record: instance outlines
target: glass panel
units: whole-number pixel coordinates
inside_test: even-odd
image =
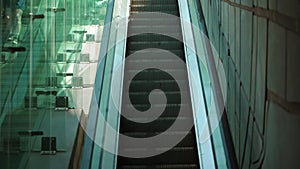
[[[75,122],[79,123],[75,114],[75,120],[70,120],[72,112],[83,110],[88,113],[89,105],[88,98],[92,90],[98,59],[103,26],[106,13],[107,0],[4,0],[0,0],[0,7],[1,14],[0,23],[0,140],[0,169],[35,168],[45,168],[45,166],[53,167],[56,159],[49,156],[41,156],[41,154],[53,155],[57,150],[61,153],[70,153],[69,143],[70,125],[76,127]],[[55,137],[56,147],[48,143],[54,140],[51,137]],[[72,130],[74,138],[76,130]],[[16,6],[16,1],[22,5]]]
[[[201,71],[201,82],[203,86],[204,94],[204,100],[205,100],[210,122],[212,133],[211,137],[212,139],[212,145],[209,145],[213,147],[215,164],[217,165],[217,168],[224,168],[224,169],[228,168],[228,164],[226,160],[225,148],[224,141],[222,135],[222,129],[220,124],[220,120],[216,111],[216,107],[214,98],[213,97],[213,90],[211,85],[212,81],[212,80],[209,74],[208,69],[209,65],[207,63],[203,63],[198,57],[200,64],[199,66]],[[199,52],[199,48],[205,47],[202,43],[202,42],[207,39],[202,39],[205,35],[205,31],[203,25],[203,24],[205,24],[200,22],[204,19],[199,17],[202,15],[197,14],[197,10],[202,10],[197,8],[197,6],[196,1],[189,1],[189,7],[191,11],[191,21],[193,25],[196,29],[195,28],[194,34],[195,42]],[[214,47],[211,52],[215,52]],[[200,32],[196,31],[200,29]],[[217,123],[217,126],[213,126],[216,125]],[[204,37],[207,38],[209,37]],[[207,62],[209,61],[204,61]]]

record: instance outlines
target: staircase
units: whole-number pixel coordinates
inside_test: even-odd
[[[155,156],[143,158],[134,158],[118,156],[117,164],[117,168],[122,169],[193,169],[200,168],[197,151],[194,127],[189,131],[185,131],[184,129],[170,132],[166,131],[176,120],[185,121],[189,123],[193,123],[193,116],[191,106],[191,102],[188,98],[184,103],[181,103],[181,94],[184,93],[189,96],[189,91],[187,75],[187,70],[185,66],[173,66],[178,65],[178,61],[158,57],[160,50],[154,51],[144,49],[154,48],[161,49],[171,52],[185,62],[185,56],[182,42],[170,37],[157,34],[147,33],[129,37],[127,40],[127,47],[126,52],[127,56],[140,51],[149,58],[130,60],[125,63],[124,82],[124,86],[129,85],[129,92],[130,104],[123,96],[122,107],[122,113],[129,111],[132,106],[139,111],[145,111],[150,108],[150,104],[148,98],[150,92],[155,89],[159,89],[163,91],[167,99],[167,103],[166,107],[160,117],[149,123],[138,123],[130,120],[122,116],[120,126],[120,133],[130,137],[141,138],[147,138],[158,135],[163,132],[171,139],[176,138],[181,135],[185,136],[176,146],[164,153]],[[128,30],[129,35],[151,26],[151,29],[159,29],[161,33],[167,31],[177,37],[182,37],[181,32],[181,27],[179,19],[164,20],[159,18],[135,18],[133,14],[137,14],[141,12],[161,12],[174,15],[179,16],[179,12],[177,0],[131,0],[131,15]],[[160,64],[164,65],[169,72],[175,72],[180,78],[175,80],[171,75],[164,71],[157,69],[146,69],[136,75],[132,81],[128,81],[128,76],[135,74],[137,70],[134,70],[133,65],[142,63],[148,62],[154,65]],[[143,153],[150,150],[141,147],[136,149],[132,147],[120,138],[119,143],[119,152],[132,151]],[[188,111],[179,116],[179,112],[184,106]],[[150,151],[157,151],[166,148],[157,146]],[[151,105],[155,107],[165,107],[164,103]],[[180,91],[179,86],[184,86],[184,91]]]

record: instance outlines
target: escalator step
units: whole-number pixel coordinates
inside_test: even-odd
[[[162,41],[171,42],[169,41],[178,42],[178,40],[174,38],[167,36],[160,35],[154,34],[150,34],[150,33],[148,34],[141,34],[137,36],[132,36],[127,39],[129,42],[142,41],[153,42]],[[177,36],[181,34],[178,34],[178,32],[174,33],[169,35],[171,35],[175,37],[179,37]]]
[[[179,12],[177,11],[164,11],[163,13],[176,16],[179,16]],[[141,13],[139,12],[143,12],[141,11],[131,11],[130,13],[131,15]],[[146,11],[144,11],[144,12],[148,12]]]
[[[150,59],[141,59],[131,60],[126,62],[126,66],[129,68],[134,68],[137,64],[148,65],[148,63],[150,63],[159,67],[163,67],[165,69],[183,69],[184,71],[186,65],[184,64],[183,63],[180,59],[176,60],[172,59],[167,59],[163,60],[155,59],[153,58],[154,54],[153,53],[151,54],[149,53],[150,56],[148,58]],[[145,54],[143,54],[143,57],[148,56]],[[162,56],[165,54],[156,54]]]
[[[166,41],[158,42],[151,42],[141,41],[139,42],[128,42],[128,49],[131,50],[140,50],[148,48],[155,48],[169,50],[174,50],[182,48],[182,43],[174,41],[170,41],[164,42]]]
[[[195,154],[196,150],[197,151],[195,147],[174,147],[174,148],[162,154],[156,156],[145,158],[130,158],[122,157],[118,160],[123,164],[121,165],[156,165],[181,164],[179,165],[186,164],[196,164],[198,160],[196,155]],[[134,151],[140,153],[145,153],[150,150],[144,149],[138,149],[134,150],[126,150],[129,151]],[[162,151],[160,150],[152,150],[155,151]]]
[[[164,112],[162,113],[160,117],[174,117],[174,112],[177,112],[181,109],[179,108],[186,109],[191,109],[189,104],[166,104],[168,105],[160,104],[153,104],[150,106],[158,108],[165,108]],[[135,105],[130,104],[126,104],[124,109],[135,108],[139,110],[147,110],[151,107],[147,104],[133,104]],[[183,114],[179,116],[179,115],[176,117],[184,117],[185,115]],[[133,119],[133,116],[130,116],[130,114],[126,116]]]
[[[176,164],[168,165],[164,164],[166,165],[156,165],[152,166],[142,165],[127,165],[121,166],[121,169],[198,169],[198,165],[194,164]]]
[[[180,103],[184,104],[189,101],[186,100],[182,100],[185,102],[180,102],[182,101],[181,99],[182,95],[188,96],[187,95],[187,91],[174,91],[170,92],[164,92],[164,94],[168,99],[168,104],[173,104]],[[129,95],[130,98],[132,103],[138,104],[147,103],[149,99],[148,100],[149,92],[130,92]],[[152,94],[155,96],[162,96],[157,93]]]
[[[129,33],[130,34],[144,32],[157,32],[161,34],[165,34],[165,35],[178,33],[181,29],[180,25],[173,25],[169,26],[165,25],[140,25],[129,23],[130,30],[128,31]]]
[[[136,123],[123,117],[122,116],[122,121],[120,126],[121,128],[121,130],[122,134],[124,132],[130,133],[128,132],[145,132],[149,135],[146,136],[149,137],[155,136],[150,134],[155,134],[155,132],[163,132],[170,128],[176,120],[177,121],[182,123],[182,124],[181,128],[176,131],[179,131],[184,132],[186,128],[186,126],[189,126],[192,122],[193,124],[193,119],[190,117],[161,117],[152,122],[148,123]],[[187,116],[191,116],[188,113],[187,111]]]
[[[175,146],[178,147],[192,147],[196,144],[195,143],[194,137],[195,139],[195,134],[191,131],[188,132],[184,131],[177,131],[175,132],[164,132],[165,135],[167,135],[169,140],[176,139],[184,137],[182,140],[177,140],[180,142]],[[149,135],[148,133],[142,132],[124,132],[123,134],[131,137],[140,138],[144,138],[149,137]],[[128,145],[126,145],[126,148],[145,148],[143,147],[138,147],[138,145],[132,145],[134,146]],[[154,132],[150,134],[151,135],[158,135],[161,133],[159,132]],[[122,141],[121,138],[120,141]]]
[[[147,80],[151,81],[162,80],[170,80],[170,76],[167,75],[160,70],[143,70],[143,72],[147,72],[147,73],[140,75],[138,80]],[[187,76],[187,74],[186,70],[178,69],[166,69],[162,70],[170,74],[176,74],[176,80],[186,80]],[[131,69],[133,70],[125,70],[125,73],[129,75],[129,76],[133,76],[137,74],[137,72],[140,72],[140,70],[135,70]]]
[[[141,4],[144,5],[142,4],[146,5],[147,3],[147,5],[154,4],[166,4],[164,5],[171,4],[176,4],[177,2],[177,0],[132,0],[132,4],[131,2],[132,5],[137,5]]]
[[[199,168],[197,164],[175,164],[169,165],[166,164],[162,165],[154,165],[150,166],[144,165],[127,165],[121,166],[121,169],[197,169]]]
[[[162,52],[156,50],[152,50],[153,49],[146,51],[147,50],[142,51],[136,50],[128,50],[127,52],[127,56],[128,56],[132,54],[133,54],[138,51],[139,52],[141,52],[138,54],[144,55],[148,55],[148,53],[151,53],[152,55],[152,57],[150,58],[155,59],[159,59],[160,55],[158,55]],[[180,57],[183,61],[185,60],[184,55],[184,54],[183,50],[176,49],[172,50],[169,50],[167,51],[175,55]]]
[[[136,80],[132,81],[128,81],[127,83],[128,87],[130,84],[131,88],[130,92],[138,92],[149,91],[155,89],[160,89],[167,92],[168,91],[175,91],[179,89],[179,86],[182,86],[182,90],[185,91],[189,90],[188,89],[188,85],[187,82],[182,80],[178,81],[170,80],[159,80],[155,81],[137,80],[139,81]]]
[[[166,19],[162,17],[156,17],[148,18],[151,17],[147,15],[143,17],[139,15],[137,16],[131,16],[130,19],[130,25],[169,25],[173,27],[172,25],[180,25],[180,18],[176,18],[172,17],[172,18],[170,17]]]
[[[159,5],[161,4],[150,4],[152,5],[146,4],[148,5],[142,4],[137,5],[133,4],[135,5],[131,5],[131,11],[135,11],[152,12],[165,12],[167,11],[178,12],[178,8],[177,5],[171,4]]]

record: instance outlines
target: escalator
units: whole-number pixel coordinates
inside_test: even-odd
[[[159,89],[163,91],[167,99],[167,103],[163,112],[157,119],[148,123],[140,123],[132,121],[122,116],[120,124],[120,133],[127,136],[137,138],[148,138],[163,133],[169,136],[170,140],[184,135],[180,142],[176,146],[161,154],[153,156],[140,158],[128,157],[119,155],[117,159],[117,168],[122,169],[135,169],[148,168],[154,169],[158,168],[177,169],[200,168],[194,127],[187,131],[179,128],[175,131],[169,132],[168,129],[177,120],[193,124],[193,115],[191,105],[187,70],[186,66],[178,66],[178,60],[169,60],[161,56],[164,51],[168,51],[175,55],[184,63],[185,59],[184,47],[182,41],[162,34],[146,33],[135,35],[136,32],[147,27],[151,26],[151,29],[159,29],[163,31],[167,31],[171,34],[182,39],[181,24],[180,20],[176,17],[170,20],[164,20],[163,18],[135,17],[135,14],[143,12],[160,12],[177,16],[179,17],[179,9],[177,0],[131,0],[130,21],[128,27],[128,34],[134,36],[130,36],[127,40],[126,57],[139,52],[143,55],[148,57],[139,59],[138,57],[133,60],[126,61],[124,75],[124,86],[129,85],[129,94],[130,102],[126,101],[123,90],[122,109],[122,113],[129,113],[131,106],[142,112],[147,110],[152,106],[156,107],[165,106],[161,104],[150,105],[148,98],[151,91],[155,89]],[[137,73],[131,82],[129,76],[133,73],[137,71],[133,65],[147,62],[153,64],[161,64],[166,65],[166,71],[154,68],[146,69]],[[118,153],[129,151],[140,153],[145,153],[150,150],[143,147],[137,148],[128,143],[120,137],[119,142]],[[175,80],[168,72],[175,72],[180,78]],[[150,151],[160,150],[165,148],[158,145]],[[183,93],[187,95],[187,98],[183,103],[181,99]],[[177,113],[184,107],[186,111],[182,114]],[[179,85],[184,87],[184,91],[180,91]],[[160,49],[154,51],[146,49]],[[152,115],[147,115],[146,119]]]

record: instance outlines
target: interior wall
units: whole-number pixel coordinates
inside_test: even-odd
[[[299,168],[300,164],[299,156],[300,146],[300,137],[298,129],[300,128],[300,59],[299,55],[300,51],[300,0],[294,0],[200,0],[210,40],[218,52],[224,66],[227,79],[227,92],[226,109],[235,150],[239,167],[244,169],[253,168],[263,168],[267,169],[272,168]]]

